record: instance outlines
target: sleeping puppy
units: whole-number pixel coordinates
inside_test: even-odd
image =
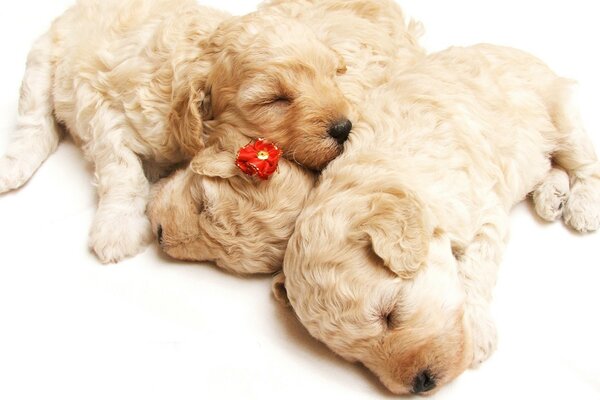
[[[399,6],[392,0],[268,0],[261,5],[259,12],[275,13],[282,16],[294,19],[310,27],[317,37],[342,57],[346,67],[345,73],[338,79],[344,94],[359,111],[367,90],[385,83],[387,69],[391,62],[399,69],[412,65],[426,54],[418,42],[424,31],[422,24],[411,19],[407,20]]]
[[[584,233],[600,228],[600,164],[580,122],[571,94],[571,82],[557,76],[540,61],[520,51],[487,45],[465,48],[453,48],[427,57],[413,68],[390,76],[389,83],[373,91],[365,103],[364,119],[357,124],[344,154],[327,167],[299,217],[284,258],[283,276],[277,277],[273,285],[279,297],[286,294],[297,316],[311,334],[347,360],[364,364],[395,394],[430,393],[458,376],[462,371],[487,359],[496,346],[496,333],[488,309],[508,231],[509,210],[533,191],[537,212],[549,221],[562,217],[571,228]]]
[[[232,272],[241,274],[256,273],[271,273],[280,269],[288,239],[291,235],[295,221],[315,181],[314,174],[296,164],[285,159],[280,159],[277,172],[267,181],[245,175],[235,164],[239,149],[248,144],[248,138],[238,132],[231,125],[222,124],[210,132],[206,148],[199,153],[185,170],[178,171],[171,177],[156,184],[153,199],[148,208],[148,213],[162,250],[173,258],[191,261],[213,261],[218,266]]]
[[[239,132],[251,137],[264,137],[276,142],[285,150],[285,156],[311,169],[320,169],[340,153],[352,127],[354,110],[337,85],[336,77],[347,70],[342,57],[319,39],[307,25],[275,13],[257,13],[235,18],[219,11],[199,6],[192,0],[82,0],[55,21],[50,30],[31,49],[22,86],[16,135],[5,156],[0,159],[0,194],[22,186],[58,145],[63,126],[94,165],[99,201],[90,236],[90,246],[102,262],[115,262],[139,252],[153,236],[145,212],[151,185],[145,172],[161,177],[176,165],[187,162],[204,148],[204,121],[216,121],[237,127]]]
[[[250,86],[237,87],[228,98],[229,111],[222,113],[220,119],[204,123],[206,136],[210,138],[217,132],[221,138],[218,147],[223,163],[213,163],[208,161],[215,158],[214,150],[200,152],[188,168],[158,184],[151,200],[148,213],[162,249],[169,255],[178,259],[201,261],[209,260],[226,269],[240,273],[257,273],[272,272],[281,268],[285,247],[297,216],[311,187],[306,174],[284,160],[279,172],[272,177],[270,182],[257,182],[234,171],[235,153],[248,142],[241,137],[227,142],[225,133],[252,137],[261,132],[267,133],[268,120],[277,120],[269,112],[279,113],[281,120],[287,122],[281,126],[283,134],[295,137],[295,118],[289,118],[298,103],[265,105],[261,98],[276,98],[285,87],[285,92],[300,90],[296,82],[294,64],[276,64],[267,69],[253,72],[255,78]],[[386,71],[393,66],[398,71],[412,65],[425,55],[418,43],[420,25],[413,23],[405,23],[401,10],[394,2],[385,0],[354,0],[341,3],[336,0],[309,1],[305,0],[269,1],[256,13],[266,18],[290,18],[309,27],[319,40],[342,57],[346,70],[335,78],[335,83],[357,114],[355,121],[359,121],[367,92],[387,79]],[[261,112],[266,113],[263,127],[243,128],[244,121],[261,121],[260,115],[244,117],[246,112]],[[323,147],[306,142],[301,147],[317,157],[323,157]],[[214,167],[201,169],[199,165],[204,158],[204,165],[223,165],[227,172],[216,173]],[[213,211],[207,212],[202,208],[206,200],[199,193],[211,193],[210,206]],[[285,151],[289,143],[277,137],[273,140]],[[281,46],[286,43],[295,43],[300,38],[286,37],[281,39]],[[311,129],[315,124],[306,121],[297,129]],[[325,87],[322,92],[310,92],[317,97],[325,97],[328,91]],[[298,159],[300,152],[293,149],[289,158]],[[213,83],[212,91],[228,92]],[[301,140],[311,140],[309,134],[303,134]]]
[[[360,113],[359,107],[366,89],[382,83],[385,69],[393,62],[409,66],[425,54],[418,43],[422,25],[411,21],[406,23],[399,7],[391,0],[354,0],[342,2],[338,0],[278,0],[265,2],[257,12],[245,16],[232,18],[223,23],[211,38],[216,60],[208,76],[192,83],[191,92],[184,96],[182,120],[189,120],[191,131],[201,124],[202,118],[185,112],[195,109],[188,103],[195,93],[206,92],[210,98],[212,119],[235,126],[246,136],[256,138],[267,138],[282,149],[285,157],[313,170],[320,170],[341,153],[352,128]]]

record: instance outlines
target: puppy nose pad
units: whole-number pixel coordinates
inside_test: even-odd
[[[339,144],[343,144],[347,140],[349,135],[352,128],[352,124],[350,120],[346,119],[343,119],[332,124],[328,130],[328,134],[335,139]]]
[[[159,245],[162,245],[163,234],[163,230],[162,225],[158,225],[157,233],[158,241]]]
[[[426,370],[422,372],[416,376],[413,382],[413,393],[417,394],[427,392],[435,388],[436,387],[436,383],[430,372]]]

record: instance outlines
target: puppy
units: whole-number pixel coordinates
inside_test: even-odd
[[[310,27],[321,41],[341,55],[346,65],[346,71],[338,80],[345,95],[359,112],[367,90],[385,83],[386,71],[392,60],[397,69],[408,67],[424,56],[425,52],[418,42],[424,31],[422,24],[411,19],[407,20],[399,6],[392,0],[268,0],[261,5],[258,11],[274,13],[297,20]]]
[[[148,213],[162,250],[173,258],[191,261],[213,261],[220,267],[237,274],[262,273],[272,273],[281,268],[284,253],[296,219],[315,181],[314,174],[296,164],[285,159],[280,160],[277,171],[267,182],[245,175],[236,165],[236,159],[239,149],[248,144],[249,139],[228,124],[221,124],[216,131],[211,131],[206,148],[199,152],[187,168],[156,184],[153,199],[149,205]]]
[[[578,117],[571,95],[571,82],[557,76],[539,60],[516,50],[483,44],[470,48],[453,48],[427,57],[413,68],[390,76],[390,83],[372,91],[364,106],[363,120],[357,124],[344,154],[327,167],[299,217],[284,258],[283,275],[276,278],[274,285],[280,297],[286,294],[298,317],[311,334],[347,360],[363,363],[395,394],[430,393],[458,376],[462,371],[487,359],[496,346],[496,333],[488,311],[496,274],[507,238],[509,209],[533,191],[538,213],[548,221],[562,217],[569,226],[580,232],[596,231],[600,226],[600,165]]]
[[[252,136],[261,129],[245,130],[239,120],[246,108],[241,104],[222,114],[221,120],[204,122],[206,137],[216,135],[222,138],[217,146],[222,162],[210,161],[216,157],[214,149],[200,152],[188,168],[158,184],[150,204],[148,213],[162,249],[170,256],[179,259],[200,261],[209,260],[228,270],[246,274],[272,272],[281,268],[284,251],[296,218],[312,185],[308,184],[307,172],[291,166],[284,160],[279,172],[268,182],[257,182],[234,172],[235,154],[244,143],[243,136]],[[291,18],[310,27],[320,40],[342,57],[346,70],[335,78],[335,83],[356,113],[358,122],[367,92],[385,81],[387,69],[393,67],[398,71],[412,65],[425,55],[418,42],[421,27],[414,22],[405,23],[401,10],[394,2],[385,0],[355,0],[342,3],[336,0],[310,1],[300,0],[266,2],[257,13],[266,18]],[[231,105],[241,98],[277,96],[272,85],[292,88],[298,85],[290,71],[269,71],[264,78],[255,79],[249,88],[242,87],[237,98],[232,95],[227,102]],[[322,157],[322,147],[306,143],[314,157]],[[207,199],[202,193],[210,193],[210,211],[205,210]],[[299,129],[312,129],[316,124],[305,122]],[[275,139],[278,144],[285,150],[285,139]],[[290,121],[287,134],[297,129]],[[226,172],[215,173],[218,164]],[[321,97],[327,93],[314,92],[314,96]],[[260,120],[257,115],[247,120]],[[310,135],[304,135],[302,140],[309,140]],[[226,131],[233,136],[226,140]],[[282,79],[278,84],[272,82],[276,79]],[[295,38],[284,38],[293,42]]]
[[[153,176],[162,176],[174,166],[190,161],[204,146],[203,122],[210,120],[231,124],[250,137],[265,137],[281,145],[288,157],[310,168],[319,169],[340,153],[351,129],[352,108],[337,86],[335,78],[345,70],[342,58],[315,36],[311,29],[295,20],[277,14],[259,13],[233,18],[222,12],[198,6],[193,0],[81,0],[54,23],[49,31],[34,46],[30,54],[21,92],[17,132],[4,157],[0,159],[0,193],[17,188],[24,184],[58,144],[62,125],[68,131],[94,166],[99,198],[98,208],[90,234],[90,246],[102,262],[115,262],[139,252],[152,237],[150,225],[145,215],[150,186],[144,171],[152,171]]]
[[[424,53],[418,43],[422,25],[414,22],[405,23],[401,9],[391,0],[354,0],[341,3],[337,0],[279,0],[265,2],[256,13],[230,19],[221,25],[211,39],[216,55],[211,72],[207,78],[193,83],[191,93],[184,95],[183,118],[194,122],[194,127],[200,123],[200,117],[184,113],[192,108],[186,102],[196,93],[204,91],[209,94],[213,118],[237,127],[245,136],[266,138],[280,146],[287,158],[314,170],[320,170],[340,154],[360,111],[357,106],[361,104],[365,89],[380,84],[385,70],[392,60],[409,66]]]

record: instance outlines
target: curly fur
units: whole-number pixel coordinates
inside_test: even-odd
[[[285,156],[310,168],[319,169],[342,152],[343,147],[328,131],[340,121],[356,119],[355,110],[337,85],[336,76],[348,70],[343,57],[332,48],[336,43],[326,43],[306,24],[283,11],[289,4],[266,6],[260,12],[238,17],[198,5],[192,0],[82,0],[56,20],[49,31],[32,47],[22,87],[17,132],[5,156],[0,159],[0,193],[21,187],[57,146],[63,126],[82,148],[85,155],[94,165],[99,198],[98,208],[90,234],[90,246],[103,262],[113,262],[138,253],[153,236],[145,212],[150,188],[146,173],[162,177],[175,166],[188,161],[204,148],[205,122],[216,122],[232,126],[247,137],[265,137],[279,144],[286,152]],[[403,20],[399,20],[396,30],[404,30]],[[356,48],[370,45],[366,42],[352,44]],[[385,0],[373,0],[373,4],[386,4]],[[328,2],[314,4],[315,10]],[[388,43],[385,52],[392,51]],[[380,33],[376,40],[385,39]]]
[[[212,92],[230,93],[222,104],[212,96],[213,110],[219,110],[227,105],[240,103],[221,113],[220,120],[204,123],[209,135],[222,137],[218,144],[199,153],[188,169],[158,184],[149,208],[149,214],[155,232],[162,232],[161,246],[166,253],[177,259],[214,261],[221,267],[239,273],[255,273],[274,272],[281,268],[284,252],[295,221],[312,186],[306,172],[283,160],[278,174],[266,183],[244,177],[234,170],[235,153],[245,143],[243,137],[253,133],[240,128],[242,117],[268,126],[268,120],[276,120],[269,115],[244,117],[244,112],[253,112],[254,108],[245,106],[246,98],[263,97],[272,90],[273,81],[279,81],[281,87],[300,87],[298,76],[303,76],[296,63],[273,63],[265,70],[251,72],[256,76],[250,86],[225,90],[212,79]],[[412,65],[424,55],[418,43],[418,23],[405,24],[403,15],[395,2],[384,0],[358,0],[341,3],[336,0],[308,1],[302,0],[268,1],[256,13],[267,18],[289,18],[308,27],[325,46],[334,51],[344,68],[336,74],[334,82],[357,115],[354,121],[360,121],[367,92],[385,81],[387,70],[393,66],[397,71]],[[260,42],[262,46],[280,48],[280,41],[304,48],[302,37],[270,38],[271,43]],[[321,101],[328,98],[329,88],[314,86],[318,91],[303,89],[305,96]],[[318,145],[308,142],[301,145],[315,156],[323,156]],[[288,119],[281,134],[294,138],[294,126]],[[300,120],[303,131],[312,129],[318,124]],[[221,57],[229,57],[228,37],[220,46],[227,52]],[[238,71],[239,77],[249,73],[243,69],[254,67],[250,64]],[[318,58],[318,49],[303,49]],[[286,140],[278,136],[274,139],[281,144]],[[253,15],[240,18],[256,21]],[[279,130],[271,129],[271,138]],[[301,138],[311,138],[306,132]],[[237,22],[238,27],[248,26]],[[291,158],[299,157],[296,151]],[[227,87],[237,82],[228,82]]]
[[[155,232],[160,232],[159,239],[162,250],[173,258],[191,261],[213,261],[220,267],[236,273],[269,273],[281,268],[287,240],[291,235],[295,220],[314,184],[314,175],[293,162],[281,159],[277,172],[266,182],[245,175],[234,165],[238,149],[248,144],[248,138],[236,131],[234,127],[224,124],[219,126],[218,131],[212,132],[206,148],[198,154],[187,169],[179,171],[171,177],[160,182],[155,186],[156,193],[148,207],[148,214]]]
[[[365,104],[363,120],[357,125],[344,154],[328,166],[300,215],[285,255],[283,273],[274,282],[274,291],[287,296],[296,313],[311,334],[348,360],[361,362],[373,371],[393,393],[423,392],[425,380],[429,391],[450,381],[466,368],[484,361],[496,347],[496,333],[488,308],[508,231],[509,209],[533,191],[537,210],[547,220],[562,216],[568,225],[582,233],[600,228],[600,165],[573,105],[570,81],[557,76],[538,59],[516,50],[484,44],[469,48],[453,48],[427,57],[413,68],[389,75],[390,82],[372,91]]]
[[[150,185],[144,173],[144,164],[160,167],[173,165],[190,158],[203,146],[200,128],[185,120],[174,123],[174,98],[188,86],[190,68],[207,47],[209,36],[228,15],[220,11],[198,6],[193,0],[102,0],[81,0],[56,20],[47,34],[41,37],[31,50],[21,92],[17,132],[5,156],[1,160],[0,193],[17,188],[24,184],[40,165],[57,146],[64,127],[94,165],[99,202],[90,235],[90,245],[102,262],[113,262],[138,252],[152,237],[149,222],[144,214]]]

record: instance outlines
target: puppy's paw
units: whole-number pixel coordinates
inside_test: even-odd
[[[564,207],[569,194],[569,177],[563,170],[553,169],[533,193],[533,200],[537,214],[543,219],[549,222],[553,222],[562,216]]]
[[[470,367],[473,368],[477,368],[493,354],[497,347],[497,333],[495,328],[492,324],[492,326],[486,329],[486,332],[479,332],[478,337],[473,339],[473,358]]]
[[[573,186],[564,208],[563,216],[565,223],[575,230],[583,233],[595,231],[600,228],[600,179],[588,179],[577,181]]]
[[[471,329],[471,340],[473,357],[470,366],[472,368],[477,368],[493,354],[497,346],[497,332],[495,324],[491,318],[486,312],[476,311],[468,314],[468,318]]]
[[[0,193],[5,193],[9,191],[17,189],[24,185],[36,170],[26,163],[11,157],[5,156],[0,159]]]
[[[110,213],[99,211],[95,218],[90,234],[89,246],[97,256],[102,263],[116,263],[127,257],[133,256],[139,253],[149,244],[152,239],[152,233],[150,223],[144,214],[139,215],[134,213]]]

